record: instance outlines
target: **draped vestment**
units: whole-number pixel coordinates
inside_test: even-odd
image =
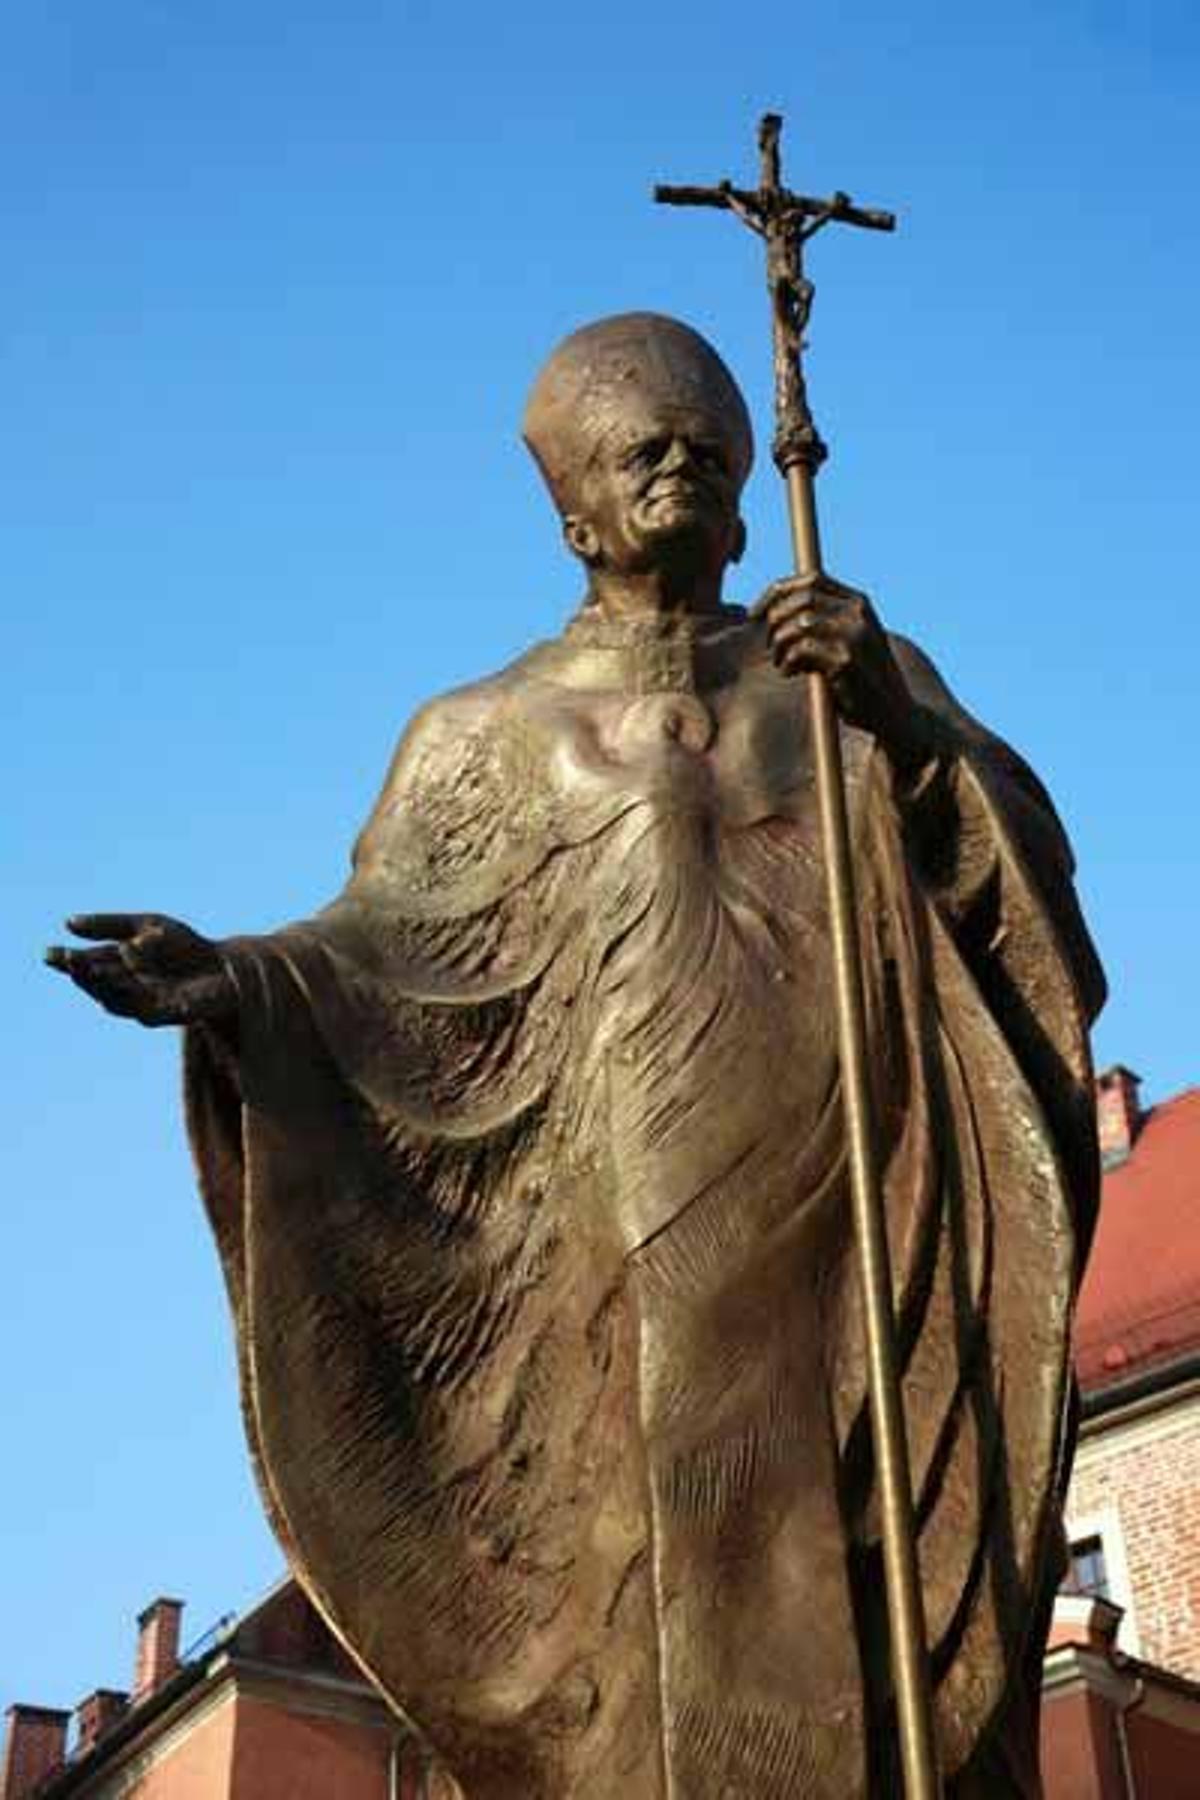
[[[504,672],[426,707],[404,737],[340,898],[310,921],[223,946],[240,995],[237,1034],[198,1028],[187,1037],[188,1120],[236,1319],[248,1432],[268,1509],[302,1583],[371,1675],[445,1760],[470,1800],[848,1799],[894,1792],[875,1478],[866,1417],[862,1329],[850,1229],[828,932],[804,683],[776,672],[761,628],[730,608],[674,628],[608,622],[589,611]],[[1103,985],[1072,891],[1070,850],[1044,791],[1022,761],[960,709],[921,654],[894,639],[895,655],[930,722],[935,754],[903,783],[869,736],[843,726],[878,1127],[943,1762],[967,1792],[1034,1794],[1027,1681],[1053,1580],[1070,1404],[1068,1326],[1097,1186],[1086,1029]]]

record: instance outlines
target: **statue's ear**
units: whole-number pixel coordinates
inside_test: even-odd
[[[745,552],[747,544],[747,529],[743,519],[739,516],[734,527],[729,556],[729,562],[733,564],[739,563]]]
[[[578,515],[569,513],[563,516],[563,537],[569,549],[586,564],[593,564],[599,555],[600,547],[599,535],[591,523]]]

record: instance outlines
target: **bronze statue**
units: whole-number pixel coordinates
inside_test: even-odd
[[[588,586],[567,629],[502,672],[429,704],[406,731],[340,897],[311,921],[215,944],[158,915],[89,915],[70,922],[96,948],[52,950],[49,960],[112,1012],[185,1029],[188,1124],[237,1324],[247,1428],[267,1508],[298,1576],[393,1704],[418,1724],[471,1800],[849,1800],[898,1792],[858,1287],[851,1255],[827,913],[818,854],[806,670],[827,675],[838,706],[858,883],[869,1046],[942,1765],[954,1796],[1035,1796],[1038,1663],[1055,1576],[1069,1411],[1069,1316],[1097,1193],[1087,1028],[1104,986],[1072,889],[1071,851],[1044,789],[1022,760],[960,707],[920,650],[883,630],[865,596],[824,576],[776,583],[749,612],[721,597],[745,541],[738,500],[753,451],[745,403],[718,355],[685,324],[632,313],[582,329],[557,350],[535,384],[524,427]]]

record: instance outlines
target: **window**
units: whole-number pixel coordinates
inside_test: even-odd
[[[1070,1545],[1070,1564],[1064,1587],[1067,1592],[1082,1596],[1110,1598],[1110,1583],[1103,1538],[1099,1532],[1072,1539]]]
[[[1066,1528],[1069,1550],[1069,1564],[1061,1591],[1067,1596],[1105,1599],[1123,1610],[1117,1641],[1120,1651],[1133,1656],[1140,1656],[1138,1625],[1122,1519],[1115,1502],[1067,1515]]]

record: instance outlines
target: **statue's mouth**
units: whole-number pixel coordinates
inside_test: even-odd
[[[684,504],[691,509],[708,501],[709,495],[701,483],[681,477],[671,477],[654,483],[645,496],[645,503],[653,507]]]

